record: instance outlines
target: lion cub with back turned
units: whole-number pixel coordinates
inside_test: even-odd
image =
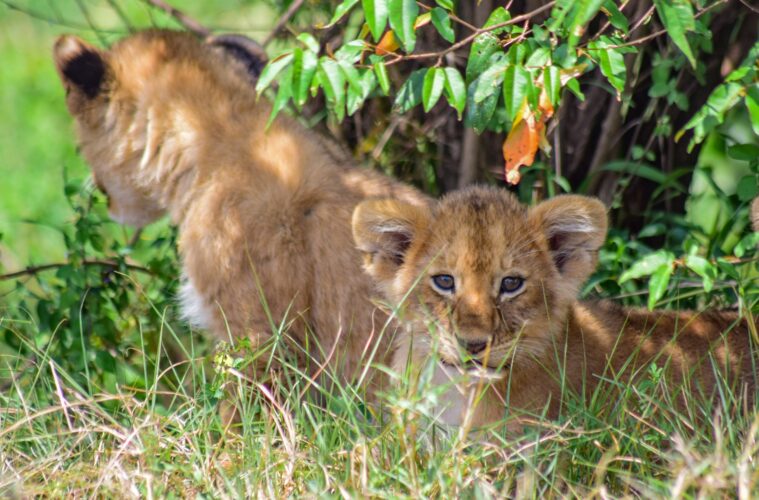
[[[62,36],[54,46],[54,59],[67,94],[67,106],[75,119],[81,152],[92,168],[95,183],[106,193],[112,218],[124,223],[142,227],[168,212],[179,229],[179,249],[185,281],[181,291],[182,310],[192,323],[208,329],[220,339],[249,337],[257,348],[271,339],[272,325],[287,324],[287,331],[303,361],[312,370],[327,361],[343,381],[364,377],[369,361],[385,362],[390,348],[389,333],[382,335],[386,319],[369,301],[374,284],[361,270],[361,256],[352,241],[350,220],[354,207],[365,199],[377,196],[399,198],[413,205],[427,203],[424,194],[370,170],[355,168],[336,148],[283,114],[264,130],[272,107],[262,99],[258,101],[245,66],[229,54],[243,55],[247,47],[237,44],[227,53],[186,33],[152,30],[126,37],[108,50],[100,50],[73,36]]]
[[[598,250],[607,236],[606,208],[596,199],[579,196],[559,196],[528,209],[507,191],[478,187],[447,195],[430,209],[396,200],[367,201],[357,207],[352,221],[356,243],[365,254],[365,269],[373,276],[387,299],[395,306],[405,302],[404,327],[393,362],[394,369],[402,371],[409,362],[417,371],[434,362],[434,383],[453,385],[439,411],[443,421],[458,425],[466,415],[474,425],[483,425],[510,415],[541,414],[556,418],[568,393],[590,395],[602,378],[629,382],[646,375],[649,362],[664,367],[674,394],[714,396],[718,377],[730,384],[751,405],[756,391],[756,353],[750,339],[747,320],[731,312],[673,312],[623,308],[608,302],[581,302],[576,299],[580,287],[594,269]],[[678,391],[679,384],[687,385],[690,391]]]

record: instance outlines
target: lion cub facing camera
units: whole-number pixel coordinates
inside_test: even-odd
[[[718,376],[751,402],[756,390],[755,355],[745,319],[731,312],[683,312],[628,309],[606,302],[581,302],[576,299],[580,287],[595,268],[597,253],[605,238],[607,227],[606,208],[596,199],[579,196],[559,196],[527,209],[508,192],[479,186],[448,195],[430,209],[394,200],[368,201],[358,206],[352,219],[355,242],[365,254],[365,270],[374,277],[385,297],[395,306],[403,303],[404,332],[400,336],[392,367],[401,372],[409,364],[418,371],[429,363],[431,351],[436,351],[434,382],[453,386],[440,413],[443,421],[458,425],[465,416],[475,426],[490,423],[509,415],[542,414],[556,418],[566,393],[589,395],[602,378],[627,382],[646,374],[645,366],[653,361],[664,368],[675,394],[713,395]],[[685,383],[693,392],[676,389]]]
[[[246,66],[233,56],[247,51],[243,43],[228,52],[185,33],[155,30],[130,35],[107,50],[100,50],[73,36],[61,36],[54,48],[55,63],[67,93],[66,102],[76,124],[81,152],[91,166],[95,182],[106,194],[113,219],[140,227],[167,213],[179,229],[179,249],[185,281],[180,294],[185,316],[193,323],[210,330],[218,339],[248,337],[256,348],[271,339],[272,325],[286,324],[295,351],[312,370],[327,362],[343,381],[363,377],[370,361],[385,362],[391,345],[388,334],[381,334],[387,318],[370,303],[373,282],[361,270],[361,257],[351,238],[351,215],[356,204],[371,197],[393,197],[414,205],[428,202],[423,194],[370,170],[355,168],[335,147],[286,116],[281,115],[265,130],[271,107],[255,95]]]

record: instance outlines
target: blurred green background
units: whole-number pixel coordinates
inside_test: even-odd
[[[86,166],[76,152],[72,121],[65,108],[64,95],[52,62],[51,48],[57,36],[64,33],[74,33],[99,45],[109,43],[125,34],[129,28],[138,29],[152,26],[179,27],[173,19],[142,1],[28,0],[9,2],[2,0],[0,5],[0,141],[0,268],[8,271],[36,263],[59,261],[64,258],[65,246],[57,229],[71,220],[72,212],[63,194],[64,178],[81,178],[88,175]],[[235,0],[208,2],[177,0],[170,3],[208,26],[259,38],[267,34],[275,18],[272,3]]]

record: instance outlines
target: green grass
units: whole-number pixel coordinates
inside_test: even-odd
[[[462,432],[435,424],[430,415],[439,391],[422,383],[402,382],[384,396],[382,408],[366,406],[361,396],[345,386],[313,399],[313,389],[305,390],[306,378],[291,367],[294,382],[276,394],[242,376],[248,358],[244,349],[228,351],[213,362],[203,347],[173,335],[171,325],[163,322],[163,341],[152,348],[161,350],[170,342],[181,342],[181,359],[172,364],[154,364],[155,352],[143,351],[153,341],[143,337],[137,349],[148,384],[145,388],[121,386],[115,391],[81,385],[78,374],[69,372],[22,334],[33,326],[9,323],[5,317],[2,326],[18,335],[34,356],[3,359],[12,371],[0,395],[0,492],[45,496],[250,497],[312,496],[441,497],[487,498],[518,495],[524,497],[719,497],[740,494],[746,499],[759,493],[759,473],[754,465],[759,457],[759,418],[755,411],[743,412],[729,388],[722,388],[721,403],[703,404],[695,394],[687,395],[688,409],[675,411],[671,402],[677,396],[652,369],[648,378],[632,388],[609,380],[585,402],[568,395],[567,413],[556,422],[537,417],[523,432]],[[219,417],[219,401],[229,396],[243,409],[241,422],[230,432]],[[289,365],[282,359],[285,375]]]
[[[444,497],[484,498],[520,495],[526,497],[694,497],[755,496],[759,493],[757,413],[738,409],[729,388],[723,388],[722,405],[702,404],[694,394],[688,411],[673,410],[671,389],[652,371],[642,385],[620,388],[613,380],[603,384],[588,402],[568,396],[568,411],[556,422],[539,418],[522,433],[463,433],[436,425],[430,414],[440,390],[402,380],[384,395],[382,408],[368,407],[359,392],[342,386],[315,399],[313,389],[302,393],[307,379],[290,368],[294,383],[274,396],[242,380],[242,366],[250,359],[242,348],[217,357],[206,336],[178,321],[173,297],[177,273],[170,232],[165,225],[153,227],[133,245],[127,243],[134,234],[106,221],[101,197],[64,197],[64,172],[74,180],[87,177],[87,169],[76,153],[72,126],[49,52],[56,35],[71,31],[98,43],[78,2],[33,0],[15,3],[52,23],[0,4],[0,104],[3,118],[0,123],[0,271],[11,271],[30,264],[71,260],[68,265],[0,286],[0,496],[195,497],[309,496]],[[171,2],[212,26],[260,37],[272,23],[271,9],[260,2],[233,0],[203,3],[186,0]],[[81,3],[107,42],[124,33],[125,23],[107,1],[85,1]],[[173,25],[172,21],[136,0],[116,1],[134,26]],[[231,394],[245,411],[239,427],[230,433],[219,415],[220,402]],[[147,272],[81,266],[82,259],[120,257],[144,266]]]

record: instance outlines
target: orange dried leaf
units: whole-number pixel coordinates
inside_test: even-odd
[[[375,53],[382,56],[392,54],[401,47],[393,32],[391,31],[387,31],[376,46]]]

